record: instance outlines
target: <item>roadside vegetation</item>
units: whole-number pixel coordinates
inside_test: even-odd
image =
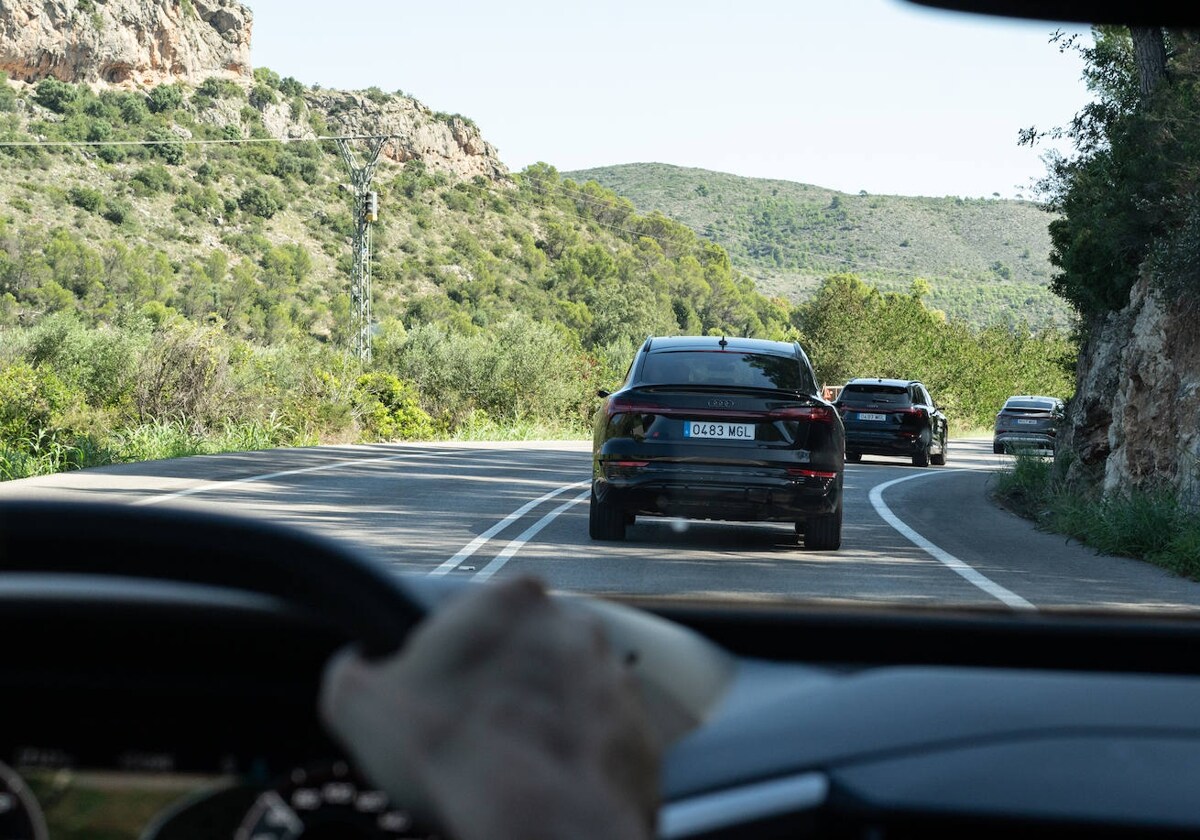
[[[1200,81],[1200,38],[1186,31],[1143,28],[1136,33],[1143,43],[1135,49],[1134,33],[1123,27],[1096,27],[1090,43],[1064,37],[1059,46],[1078,51],[1086,61],[1085,78],[1095,98],[1065,129],[1023,131],[1023,141],[1033,145],[1043,136],[1067,136],[1075,146],[1074,156],[1048,156],[1048,174],[1041,187],[1057,217],[1051,222],[1053,290],[1078,312],[1082,336],[1129,303],[1130,291],[1139,278],[1148,275],[1157,294],[1183,305],[1194,305],[1200,290],[1200,200],[1195,185],[1200,177],[1200,103],[1194,94]],[[1148,560],[1200,580],[1200,510],[1167,487],[1152,483],[1103,492],[1101,476],[1070,467],[1075,454],[1062,446],[1055,461],[1020,455],[1011,471],[999,477],[997,499],[1046,528],[1075,538],[1103,552]]]
[[[1200,580],[1200,517],[1186,510],[1169,488],[1127,490],[1104,495],[1096,489],[1067,484],[1063,464],[1039,455],[1017,453],[1013,468],[998,475],[994,490],[997,500],[1014,512],[1032,520],[1044,529],[1072,537],[1102,553],[1144,559],[1196,580]]]
[[[1024,390],[1067,395],[1071,339],[1052,328],[1009,322],[984,329],[928,306],[929,286],[911,280],[902,290],[878,289],[852,274],[827,275],[804,305],[763,294],[723,248],[663,214],[638,212],[629,201],[594,182],[576,183],[542,163],[510,177],[459,179],[414,161],[382,164],[376,178],[383,211],[373,233],[375,331],[372,363],[365,366],[347,352],[351,205],[337,152],[323,144],[271,142],[263,120],[287,119],[323,132],[329,107],[353,107],[353,98],[312,90],[260,67],[250,89],[213,79],[198,86],[160,86],[149,93],[103,92],[51,80],[21,90],[0,83],[0,140],[85,140],[88,147],[0,147],[0,478],[14,478],[88,466],[229,450],[325,443],[434,439],[522,439],[588,436],[596,389],[616,386],[638,344],[649,334],[701,333],[802,341],[824,383],[836,385],[857,374],[924,378],[960,429],[985,425],[1007,393]],[[197,139],[250,138],[269,142],[195,147],[175,141],[186,135]],[[141,139],[159,139],[155,145],[106,145]],[[372,101],[400,96],[374,91]]]

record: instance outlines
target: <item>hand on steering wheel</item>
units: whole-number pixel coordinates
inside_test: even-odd
[[[632,674],[611,654],[599,619],[555,602],[535,580],[517,579],[462,594],[413,631],[400,653],[372,663],[348,651],[332,659],[323,680],[319,707],[328,727],[353,755],[362,771],[400,805],[448,830],[458,840],[518,838],[651,838],[655,831],[661,746],[649,723]]]

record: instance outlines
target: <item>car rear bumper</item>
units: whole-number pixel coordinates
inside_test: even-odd
[[[996,432],[993,439],[994,447],[1017,448],[1034,448],[1050,450],[1055,450],[1056,435],[1050,434],[1043,434],[1023,432]]]
[[[854,453],[876,455],[910,455],[922,451],[930,437],[926,433],[916,432],[906,434],[888,433],[853,432],[846,431],[845,447],[848,453]]]
[[[597,477],[593,487],[598,499],[635,514],[679,516],[684,518],[741,521],[797,521],[836,510],[841,493],[840,474],[790,476],[780,469],[688,464],[650,464],[643,468]]]

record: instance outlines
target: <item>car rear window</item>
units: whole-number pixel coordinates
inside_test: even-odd
[[[649,353],[646,357],[639,380],[640,385],[678,385],[729,386],[793,391],[809,394],[815,393],[815,384],[797,359],[775,355],[724,351],[661,351]]]
[[[1046,400],[1013,400],[1011,399],[1005,403],[1004,409],[1011,410],[1042,411],[1050,411],[1054,410],[1056,406],[1053,402]]]
[[[845,403],[859,404],[872,403],[908,403],[910,399],[907,387],[903,386],[876,384],[848,384],[843,388],[838,400]]]

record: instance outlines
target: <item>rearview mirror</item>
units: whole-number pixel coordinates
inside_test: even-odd
[[[603,389],[599,389],[596,391],[596,395],[601,398],[607,398],[612,393]]]
[[[1194,6],[1174,0],[1144,0],[1140,3],[1108,6],[1089,0],[907,0],[918,5],[961,12],[992,15],[1022,19],[1133,26],[1195,26],[1198,17]]]

